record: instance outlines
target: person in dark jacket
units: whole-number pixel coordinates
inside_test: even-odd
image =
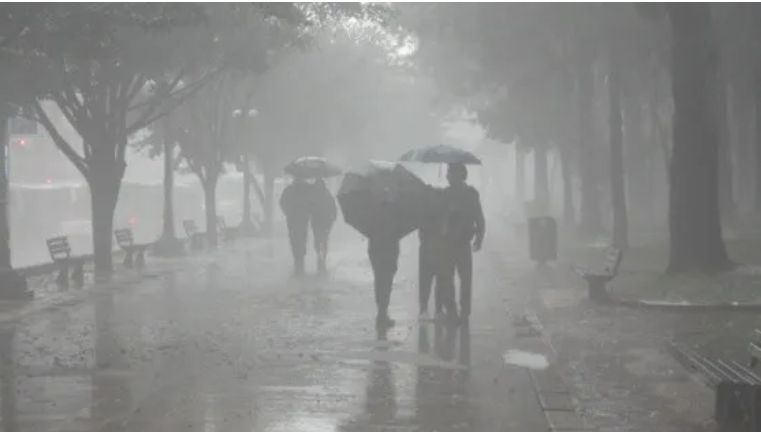
[[[286,217],[288,229],[288,233],[294,262],[294,273],[297,275],[304,275],[304,264],[309,223],[312,188],[303,178],[296,178],[293,182],[284,189],[280,201],[280,205],[282,210]]]
[[[396,225],[391,212],[387,213],[382,205],[376,210],[377,224],[375,230],[367,236],[368,240],[368,255],[374,277],[374,290],[377,309],[376,325],[378,328],[391,327],[396,323],[389,316],[388,310],[395,276],[398,269],[398,260],[400,253],[400,239],[395,231]],[[383,205],[394,205],[390,202]]]
[[[399,240],[391,236],[385,236],[380,235],[368,237],[368,254],[374,275],[374,291],[377,310],[376,325],[379,327],[391,327],[396,323],[390,317],[388,311],[394,278],[398,268],[398,259],[400,251],[400,247]]]
[[[422,224],[418,230],[418,236],[420,241],[418,258],[419,270],[419,309],[421,319],[428,319],[428,307],[431,291],[436,280],[436,275],[441,266],[440,251],[442,247],[444,206],[443,190],[429,185],[425,206],[425,212]],[[443,312],[444,307],[438,287],[434,292],[436,316],[440,316]]]
[[[485,234],[485,221],[478,191],[466,183],[467,177],[467,170],[464,164],[455,163],[448,166],[447,178],[449,185],[444,191],[446,205],[444,225],[444,237],[445,246],[442,250],[444,257],[440,283],[445,302],[453,302],[455,294],[454,275],[458,273],[460,284],[460,318],[463,323],[468,323],[471,311],[472,285],[472,251],[480,251]]]
[[[331,229],[337,217],[337,208],[335,200],[333,196],[322,179],[316,179],[312,197],[311,224],[313,235],[315,251],[317,256],[317,266],[320,272],[326,271],[326,263],[328,251],[329,239]]]

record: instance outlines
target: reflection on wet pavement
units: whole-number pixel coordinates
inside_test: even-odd
[[[400,282],[394,293],[394,313],[400,324],[386,332],[376,332],[373,325],[374,307],[361,244],[353,244],[336,253],[330,277],[289,278],[289,261],[277,254],[256,259],[247,253],[230,254],[206,265],[194,265],[139,284],[97,290],[78,305],[71,305],[0,327],[0,410],[3,431],[258,431],[371,431],[376,430],[455,431],[493,431],[510,424],[540,425],[522,430],[543,430],[533,412],[522,419],[501,417],[519,415],[533,399],[524,370],[506,370],[501,358],[506,346],[496,336],[505,330],[490,323],[486,312],[482,323],[474,317],[473,329],[418,323],[413,314],[414,288],[410,282]],[[501,396],[507,387],[524,393],[518,405]],[[413,280],[415,263],[406,262],[399,280]],[[471,365],[471,336],[479,341],[475,351],[478,365]]]

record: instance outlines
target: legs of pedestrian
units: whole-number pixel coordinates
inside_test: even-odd
[[[460,283],[460,317],[463,321],[468,322],[471,313],[472,295],[472,251],[469,245],[459,248],[456,254],[456,269]]]
[[[433,284],[435,265],[432,261],[431,251],[427,249],[427,247],[421,245],[419,249],[419,311],[422,317],[428,313],[428,303],[430,298],[431,290]]]
[[[454,320],[457,318],[457,308],[455,300],[455,287],[454,283],[455,269],[455,261],[451,251],[447,251],[441,255],[440,266],[436,276],[436,289],[440,299],[442,308],[446,312],[447,318]]]
[[[399,245],[398,241],[394,240],[389,241],[385,239],[378,240],[370,239],[368,243],[368,254],[374,274],[374,287],[376,304],[378,312],[376,320],[376,324],[380,326],[394,326],[394,321],[389,318],[388,310],[393,282],[397,269],[397,264],[399,253]]]
[[[306,247],[308,230],[308,226],[305,222],[304,224],[295,221],[289,223],[289,238],[294,259],[294,273],[301,276],[304,272],[304,261],[306,253]]]
[[[322,240],[321,249],[321,258],[320,271],[327,271],[327,259],[329,248],[329,235],[330,235],[329,231],[326,231]]]

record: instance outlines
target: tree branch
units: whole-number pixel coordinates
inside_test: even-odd
[[[126,134],[129,135],[141,129],[166,116],[177,107],[196,94],[207,84],[216,73],[213,73],[198,81],[192,85],[179,90],[166,96],[166,100],[170,101],[163,111],[159,113],[147,113],[152,115],[143,115],[130,126],[126,127]],[[128,111],[134,110],[138,105],[146,105],[143,103],[129,108]],[[158,97],[154,96],[152,99]]]
[[[79,155],[61,135],[44,110],[39,101],[35,101],[33,106],[40,121],[49,133],[55,144],[75,166],[86,179],[89,173],[89,169],[83,157]]]

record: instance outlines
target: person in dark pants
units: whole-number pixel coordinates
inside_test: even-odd
[[[310,203],[312,192],[312,186],[307,183],[304,179],[296,178],[293,182],[284,189],[280,201],[280,206],[287,219],[288,232],[292,253],[294,260],[294,273],[297,275],[304,275],[304,263],[306,252],[306,247],[310,214]]]
[[[442,250],[443,254],[441,280],[442,293],[445,304],[453,302],[455,294],[454,275],[458,273],[460,284],[460,320],[467,325],[471,311],[472,287],[472,251],[480,251],[485,233],[485,221],[478,191],[466,183],[467,177],[467,170],[464,164],[455,163],[448,166],[447,179],[450,185],[444,190],[446,206],[444,226],[445,246]]]
[[[428,319],[428,305],[432,288],[436,279],[436,275],[441,266],[440,251],[442,247],[443,227],[443,190],[429,186],[425,207],[425,213],[422,224],[418,231],[419,241],[420,241],[418,258],[419,270],[419,303],[421,319]],[[443,312],[443,305],[439,289],[435,289],[435,315],[440,316]]]
[[[311,222],[315,250],[317,257],[317,266],[320,272],[325,272],[327,267],[326,263],[328,251],[329,239],[331,229],[337,217],[337,208],[335,200],[322,179],[317,179],[314,185],[314,189],[312,197]]]
[[[374,290],[377,309],[376,325],[379,327],[392,327],[395,323],[389,316],[388,311],[394,278],[398,268],[398,259],[400,251],[399,239],[392,236],[384,235],[378,235],[368,237],[368,254],[374,275]]]

